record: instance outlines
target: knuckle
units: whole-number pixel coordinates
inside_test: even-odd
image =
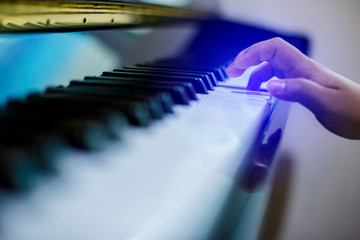
[[[285,41],[280,37],[276,37],[272,39],[271,39],[275,44],[280,45],[284,43]]]

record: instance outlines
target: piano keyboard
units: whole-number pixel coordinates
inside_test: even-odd
[[[120,139],[128,123],[137,126],[145,127],[173,112],[174,104],[187,105],[198,100],[197,94],[207,94],[217,86],[219,81],[225,81],[224,66],[213,68],[200,66],[195,72],[194,65],[168,63],[160,62],[116,69],[111,72],[105,72],[100,76],[88,76],[82,81],[71,81],[67,87],[60,86],[48,88],[45,93],[30,94],[26,99],[10,100],[0,114],[2,142],[1,155],[2,170],[0,178],[2,187],[17,190],[27,189],[33,184],[37,174],[47,170],[52,170],[53,161],[47,152],[68,145],[87,150],[99,150],[104,148],[111,139]]]
[[[32,93],[25,99],[11,100],[1,112],[0,120],[2,133],[1,170],[2,201],[5,208],[1,210],[2,228],[2,239],[97,239],[101,238],[112,239],[217,239],[225,223],[219,222],[219,215],[233,193],[245,201],[255,197],[241,190],[255,186],[253,176],[245,178],[245,188],[238,172],[247,172],[247,155],[258,139],[257,133],[261,133],[266,126],[274,104],[267,92],[250,92],[245,90],[246,78],[227,80],[223,65],[167,59],[160,61],[125,67],[104,73],[100,76],[89,76],[80,81],[71,81],[68,86],[49,87],[44,93]],[[258,224],[264,209],[260,207],[245,224],[254,221],[253,228],[234,236],[255,236],[259,229]],[[25,192],[19,199],[15,192]],[[246,212],[246,205],[242,211]]]

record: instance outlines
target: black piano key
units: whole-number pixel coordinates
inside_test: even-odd
[[[27,147],[31,142],[40,140],[45,137],[64,137],[74,146],[84,149],[91,150],[103,150],[110,140],[105,127],[104,124],[95,121],[85,120],[78,118],[72,118],[65,113],[60,111],[56,114],[48,109],[36,109],[32,107],[26,106],[32,112],[19,111],[21,107],[17,106],[13,106],[11,110],[4,114],[0,118],[1,126],[0,130],[1,134],[1,140],[5,139],[9,144],[23,147]]]
[[[122,137],[127,124],[125,117],[121,113],[115,112],[109,112],[105,113],[99,112],[89,113],[84,113],[83,109],[74,108],[74,106],[69,106],[59,105],[51,101],[45,102],[26,104],[22,102],[14,101],[8,103],[7,119],[12,115],[15,123],[19,118],[23,123],[20,128],[25,128],[32,124],[35,125],[28,129],[24,129],[21,131],[31,131],[35,129],[39,133],[45,131],[49,133],[67,135],[68,139],[75,140],[71,142],[77,142],[79,146],[91,146],[87,148],[91,148],[92,145],[87,143],[92,140],[86,139],[86,135],[96,135],[100,136],[104,134],[109,137],[118,139]],[[61,129],[66,127],[68,130],[58,133],[57,130]],[[93,122],[90,124],[96,127],[91,127],[86,122]],[[95,148],[96,149],[100,146],[105,146],[99,143]],[[5,122],[4,115],[0,120]],[[105,137],[99,138],[104,139]],[[105,133],[100,133],[101,131]]]
[[[159,63],[171,64],[186,65],[192,65],[196,66],[222,68],[226,67],[226,63],[228,62],[223,60],[219,61],[219,56],[214,55],[210,56],[197,56],[193,55],[189,56],[183,55],[184,56],[173,58],[158,59],[154,62]]]
[[[73,89],[88,92],[86,91],[96,92],[116,94],[122,95],[126,97],[150,98],[154,98],[159,100],[161,103],[165,112],[168,113],[173,113],[173,107],[174,103],[171,96],[168,92],[150,92],[143,89],[128,89],[116,88],[105,86],[96,86],[90,85],[86,82],[83,81],[81,82],[85,84],[77,84],[68,86],[67,89]]]
[[[156,62],[149,62],[151,63],[139,64],[135,65],[138,66],[145,66],[149,65],[154,66],[171,69],[174,68],[181,70],[195,70],[200,71],[213,72],[217,79],[221,81],[225,81],[227,79],[226,78],[223,74],[221,69],[217,67],[200,66],[196,65],[184,64],[175,64]]]
[[[23,147],[22,145],[17,145],[28,142],[34,139],[38,141],[45,137],[63,137],[74,147],[86,150],[102,150],[110,143],[110,139],[106,133],[104,126],[98,123],[94,122],[87,121],[76,126],[75,124],[59,124],[47,125],[43,122],[32,122],[25,125],[26,129],[22,128],[17,130],[13,125],[9,130],[13,131],[3,135],[8,136],[11,134],[12,137],[18,136],[18,140],[16,143],[12,142],[12,145]]]
[[[167,72],[157,70],[155,69],[148,69],[144,70],[140,69],[134,69],[125,68],[121,69],[116,69],[112,70],[115,72],[128,73],[134,73],[139,76],[146,76],[151,77],[151,79],[155,78],[169,80],[189,81],[194,84],[194,86],[198,93],[205,93],[199,91],[205,91],[202,89],[210,90],[208,91],[213,91],[214,87],[212,83],[209,78],[205,75],[202,74],[188,73],[176,71],[165,71]]]
[[[132,78],[121,76],[121,74],[112,74],[112,76],[87,76],[85,77],[85,81],[89,80],[90,79],[107,80],[123,82],[129,84],[127,85],[132,84],[138,83],[144,87],[147,86],[152,88],[157,87],[163,86],[172,87],[179,86],[184,88],[185,92],[181,94],[185,97],[185,98],[187,102],[191,100],[198,100],[195,89],[192,83],[190,82],[185,82],[175,81],[154,79],[146,78],[147,77],[139,78],[141,77],[136,78]],[[184,103],[175,102],[178,104],[184,104]],[[186,106],[188,103],[185,103]]]
[[[34,143],[34,147],[25,150],[34,154],[35,158],[36,164],[42,172],[47,175],[57,173],[59,169],[59,164],[60,160],[64,153],[70,149],[70,146],[66,140],[59,137],[47,136],[40,139]]]
[[[194,100],[198,100],[195,89],[192,83],[190,82],[172,81],[168,80],[150,79],[145,77],[143,78],[137,77],[139,78],[133,78],[123,77],[118,74],[118,76],[98,76],[100,77],[89,76],[85,77],[85,81],[89,79],[97,79],[108,80],[124,82],[129,83],[139,83],[144,84],[144,86],[156,85],[157,86],[180,86],[184,88],[185,90],[184,97],[185,95],[188,100],[186,101]]]
[[[212,55],[214,56],[183,56],[174,58],[166,59],[159,59],[155,61],[155,63],[170,64],[176,65],[191,66],[195,66],[199,68],[204,67],[210,68],[217,69],[221,72],[226,69],[227,65],[226,64],[226,60],[224,64],[224,60],[219,61],[218,58],[220,57]]]
[[[68,114],[89,114],[93,115],[104,114],[114,111],[124,113],[128,118],[131,123],[136,125],[143,126],[149,126],[152,121],[150,111],[146,105],[142,103],[130,101],[121,101],[114,99],[95,98],[92,96],[78,96],[74,94],[62,94],[50,95],[49,94],[45,95],[31,96],[32,99],[37,98],[37,104],[41,104],[44,100],[48,103],[42,107],[50,108],[54,106],[54,105],[62,111]]]
[[[165,85],[164,84],[158,85],[150,85],[146,83],[136,82],[137,81],[131,82],[129,81],[125,82],[121,81],[117,81],[114,79],[108,78],[111,80],[106,80],[106,78],[90,77],[86,77],[84,81],[71,81],[70,86],[80,85],[83,86],[87,85],[92,86],[100,86],[105,87],[120,88],[123,90],[128,90],[132,91],[137,90],[141,90],[146,92],[155,94],[156,93],[167,92],[171,95],[173,102],[184,105],[188,105],[190,100],[188,96],[185,91],[185,88],[182,86],[169,84]]]
[[[220,69],[223,76],[224,81],[225,80],[229,78],[227,74],[226,75],[226,70],[227,66],[222,66]]]
[[[212,72],[217,73],[219,78],[222,81],[226,81],[227,77],[228,78],[225,72],[225,69],[228,67],[225,65],[221,65],[217,63],[212,64],[210,63],[204,63],[200,62],[202,63],[185,63],[179,64],[182,66],[200,68],[198,69],[206,68],[204,69],[208,68],[213,69]]]
[[[122,139],[124,135],[125,129],[127,129],[128,125],[128,121],[124,114],[117,112],[111,112],[107,113],[105,118],[104,119],[105,124],[105,128],[107,132],[110,136],[111,137],[115,139]]]
[[[114,101],[118,101],[137,102],[144,103],[149,108],[151,115],[154,119],[160,119],[164,116],[165,112],[162,105],[160,100],[156,98],[149,98],[139,97],[128,95],[123,95],[118,93],[114,93],[97,91],[92,91],[86,88],[80,89],[72,88],[48,88],[46,91],[47,96],[58,93],[73,94],[77,96],[82,96],[89,97],[95,99]]]
[[[27,114],[31,117],[31,113],[36,113],[35,117],[39,116],[43,117],[56,118],[50,121],[53,122],[68,120],[74,120],[85,121],[89,120],[99,122],[102,124],[118,122],[117,125],[122,126],[118,130],[111,132],[111,126],[108,130],[116,137],[123,133],[118,131],[124,129],[128,122],[122,112],[109,110],[101,105],[100,107],[94,104],[92,105],[76,104],[75,100],[71,103],[71,99],[50,98],[46,95],[38,94],[32,94],[28,96],[27,100],[13,100],[8,102],[6,108],[8,114],[12,113],[15,114]]]
[[[85,77],[85,81],[92,80],[90,79],[103,80],[107,80],[126,83],[128,85],[132,85],[136,83],[141,85],[136,85],[138,86],[134,88],[139,88],[139,86],[144,86],[142,87],[149,88],[150,85],[152,87],[150,88],[163,86],[170,87],[174,87],[178,86],[183,87],[185,91],[182,94],[186,101],[187,102],[191,100],[198,100],[197,95],[196,97],[196,92],[191,82],[180,82],[164,81],[156,79],[140,78],[133,78],[123,77],[119,76],[102,76],[98,77],[94,76],[89,76]],[[186,105],[189,103],[184,103]]]
[[[0,151],[0,185],[5,188],[9,190],[18,191],[23,191],[28,190],[34,186],[38,180],[39,176],[39,170],[34,163],[34,157],[29,153],[15,149],[11,149],[13,150]]]
[[[208,90],[201,78],[186,77],[176,76],[157,74],[146,73],[134,72],[123,70],[116,70],[118,71],[110,72],[103,72],[102,76],[120,77],[132,79],[138,79],[152,81],[157,81],[153,83],[157,85],[159,81],[177,83],[175,82],[186,83],[191,83],[194,87],[195,91],[198,93],[207,94]],[[209,90],[213,90],[212,86]]]
[[[32,135],[33,136],[28,135],[23,139],[24,133],[13,131],[12,134],[12,139],[5,138],[9,131],[5,129],[5,134],[0,138],[0,155],[4,154],[11,151],[21,151],[32,157],[28,159],[33,162],[30,163],[34,165],[40,170],[42,174],[52,174],[56,173],[58,169],[59,161],[64,152],[68,151],[70,146],[66,141],[66,140],[58,137],[48,136],[39,137]],[[0,133],[4,133],[4,131],[0,129]],[[14,139],[14,142],[11,140]],[[13,138],[17,137],[17,139]],[[0,159],[1,162],[1,156]]]
[[[165,72],[183,73],[190,74],[198,74],[201,76],[205,76],[210,81],[213,86],[218,86],[218,80],[215,75],[211,72],[202,71],[192,70],[181,70],[174,68],[165,68],[153,66],[150,65],[152,64],[147,65],[143,64],[145,65],[129,66],[122,67],[125,69],[136,70],[138,69],[141,70],[151,70]]]

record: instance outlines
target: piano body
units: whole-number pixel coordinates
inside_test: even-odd
[[[305,37],[286,35],[252,26],[226,21],[201,12],[136,3],[112,2],[59,2],[47,2],[46,8],[61,8],[39,19],[34,15],[0,15],[2,33],[0,45],[2,82],[1,97],[1,152],[0,239],[25,239],[254,239],[258,239],[271,185],[272,160],[280,140],[287,116],[288,104],[272,98],[265,90],[247,91],[245,87],[250,71],[241,78],[227,79],[224,69],[240,50],[256,42],[277,36],[282,37],[306,53],[308,43]],[[77,9],[69,22],[59,23],[63,9],[73,9]],[[89,9],[105,11],[100,13],[89,13]],[[118,48],[110,50],[113,44]]]

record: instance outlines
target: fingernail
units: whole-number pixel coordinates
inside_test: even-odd
[[[245,64],[247,63],[242,60],[244,59],[238,59],[235,63],[236,68],[241,69],[246,69],[248,66]]]
[[[243,50],[236,56],[235,60],[237,60],[241,58],[242,57],[247,54],[248,50],[248,48],[247,48]]]
[[[281,81],[273,80],[274,81],[270,81],[267,85],[267,88],[270,93],[278,93],[282,91],[285,87],[285,81]]]
[[[242,56],[246,54],[247,53],[249,48],[245,48],[247,49],[242,50],[239,54],[238,56]]]

